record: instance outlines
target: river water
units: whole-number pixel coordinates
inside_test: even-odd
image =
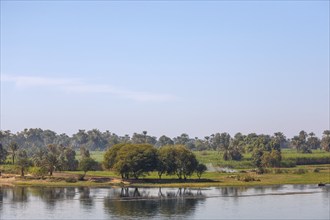
[[[27,187],[0,187],[0,219],[102,219],[163,218],[198,219],[330,219],[330,186],[320,187],[313,185],[280,185],[278,186],[246,187],[216,187],[195,189],[173,188],[97,188],[79,187],[75,188]]]

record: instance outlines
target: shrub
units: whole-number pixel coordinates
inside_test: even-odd
[[[241,176],[238,175],[237,178],[237,180],[245,182],[260,181],[260,179],[256,179],[256,178],[250,175],[246,175],[241,177]]]
[[[273,170],[274,174],[282,174],[283,172],[283,170],[281,169],[275,169]]]
[[[42,177],[46,175],[47,173],[47,169],[43,167],[33,167],[29,168],[29,173],[34,176],[38,177]]]
[[[268,169],[267,169],[260,167],[260,168],[255,169],[257,170],[253,170],[258,174],[264,174],[272,172]]]
[[[306,169],[298,168],[300,169],[297,169],[293,170],[293,174],[304,174],[308,172]]]
[[[296,158],[296,164],[299,165],[303,165],[320,164],[329,164],[330,162],[330,157],[322,157],[318,158],[306,157],[300,157]]]
[[[4,175],[5,173],[8,174],[20,174],[20,170],[18,166],[14,165],[0,165],[0,169]]]
[[[206,151],[202,151],[200,154],[204,156],[208,155],[209,153]]]
[[[318,173],[320,172],[320,168],[315,168],[313,171],[313,172]]]
[[[201,163],[197,165],[196,170],[195,170],[198,177],[200,179],[202,175],[207,169],[207,168],[203,163],[202,165]]]
[[[77,179],[80,181],[83,181],[85,176],[84,174],[79,174]]]
[[[69,177],[65,179],[65,182],[72,183],[78,182],[77,181],[77,179],[73,177]]]
[[[284,159],[286,160],[282,160],[280,164],[281,167],[286,167],[288,168],[297,166],[296,165],[296,161],[293,159]]]

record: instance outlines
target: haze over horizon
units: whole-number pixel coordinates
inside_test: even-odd
[[[130,134],[146,130],[151,135],[159,137],[164,134],[172,138],[186,132],[191,137],[202,137],[218,132],[227,132],[233,135],[238,132],[272,134],[281,130],[288,138],[297,135],[300,130],[311,131],[320,137],[323,131],[329,129],[329,83],[329,1],[319,1],[215,2],[159,2],[53,1],[49,2],[35,1],[1,1],[1,108],[0,129],[15,132],[28,128],[51,129],[58,133],[74,134],[80,129],[88,130],[96,128],[102,131],[108,130],[119,135]]]

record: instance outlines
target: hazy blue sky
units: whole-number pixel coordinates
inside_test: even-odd
[[[247,2],[211,1],[154,2],[58,1],[1,1],[1,129],[16,131],[31,128],[51,129],[59,133],[75,133],[79,129],[92,129],[109,130],[121,135],[147,130],[150,135],[159,136],[163,134],[173,137],[185,132],[192,137],[209,135],[216,132],[245,133],[253,132],[270,134],[280,130],[290,137],[301,130],[314,131],[319,137],[324,129],[329,129],[329,1],[251,1]]]

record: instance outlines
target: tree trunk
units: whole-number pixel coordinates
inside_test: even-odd
[[[21,176],[24,177],[24,167],[21,167]]]
[[[84,170],[84,175],[83,175],[82,179],[83,181],[86,175],[87,171],[85,172]]]

